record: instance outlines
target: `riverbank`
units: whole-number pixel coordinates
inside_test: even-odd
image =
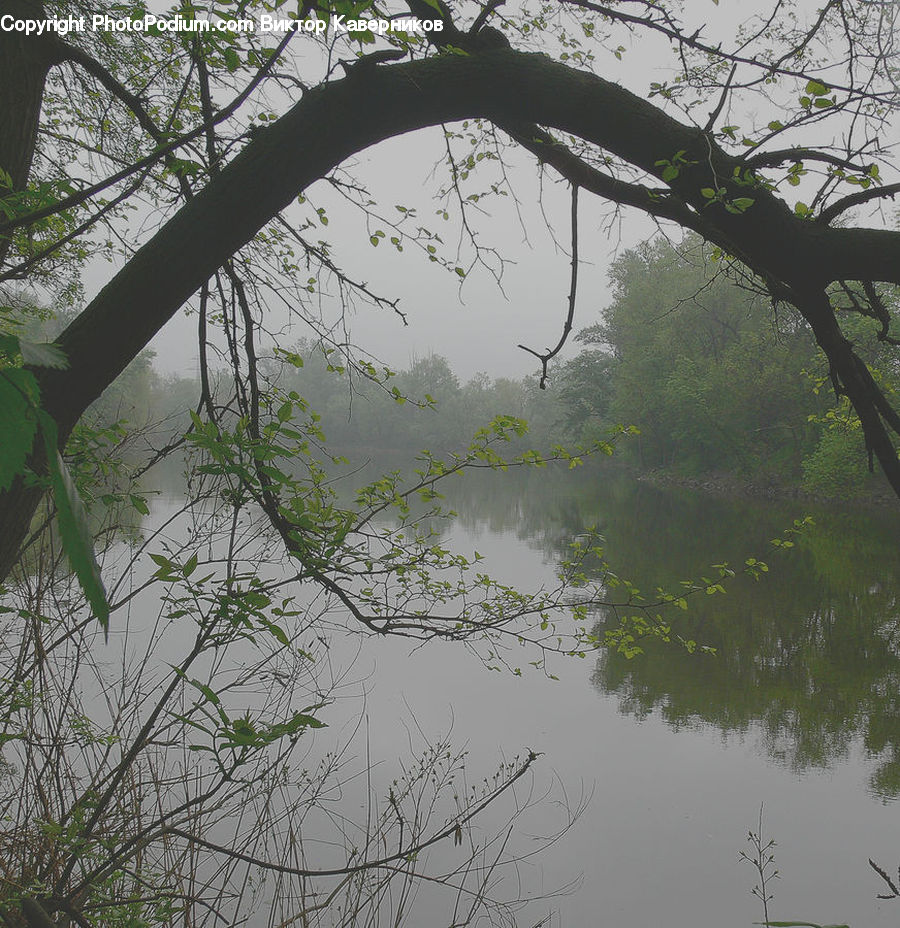
[[[827,504],[839,507],[892,508],[900,513],[900,502],[887,483],[880,475],[875,475],[862,493],[852,497],[831,497],[808,492],[798,485],[779,482],[769,474],[758,480],[748,477],[727,473],[716,473],[688,476],[660,469],[633,473],[635,480],[659,487],[679,487],[692,489],[718,496],[749,499],[784,500],[798,500],[821,505]]]

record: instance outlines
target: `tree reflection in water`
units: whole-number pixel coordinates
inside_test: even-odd
[[[687,611],[671,617],[680,635],[717,649],[712,657],[653,640],[646,643],[644,653],[630,660],[618,652],[601,652],[592,679],[597,689],[617,697],[622,712],[640,718],[655,712],[674,728],[714,726],[726,733],[760,732],[770,757],[796,770],[833,765],[859,740],[874,760],[871,789],[884,798],[900,796],[900,561],[897,557],[900,517],[896,512],[827,509],[807,502],[727,499],[687,490],[659,489],[610,471],[603,468],[571,473],[524,475],[517,481],[469,480],[454,490],[451,502],[468,528],[486,525],[493,531],[510,531],[543,549],[548,558],[562,559],[573,536],[595,526],[604,537],[607,562],[612,570],[648,592],[708,572],[711,564],[725,562],[740,566],[748,555],[766,559],[771,570],[757,582],[746,576],[731,580],[726,596],[692,596]],[[768,544],[797,518],[808,515],[814,519],[789,551],[773,552]]]

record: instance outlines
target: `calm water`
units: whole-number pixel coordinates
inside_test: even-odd
[[[718,650],[714,658],[660,645],[629,661],[618,655],[555,661],[557,683],[536,672],[520,678],[488,671],[466,650],[442,644],[412,650],[399,641],[366,640],[356,660],[346,692],[365,692],[368,732],[377,778],[389,783],[398,759],[422,742],[419,732],[452,734],[457,744],[468,746],[470,777],[489,776],[496,764],[528,749],[542,752],[531,788],[535,804],[522,818],[515,850],[525,855],[566,821],[563,807],[590,798],[574,827],[548,851],[519,865],[523,893],[544,893],[583,875],[577,890],[528,910],[519,923],[530,927],[552,912],[548,925],[689,928],[753,924],[763,912],[750,893],[756,873],[738,858],[763,803],[765,833],[775,839],[778,870],[770,918],[882,928],[900,920],[900,902],[880,902],[875,895],[885,889],[866,863],[870,856],[894,873],[900,860],[900,678],[900,518],[890,513],[830,512],[806,505],[722,500],[684,491],[663,491],[603,471],[487,477],[458,483],[447,498],[460,515],[447,537],[464,552],[477,548],[494,576],[526,588],[550,582],[571,538],[593,525],[602,533],[611,569],[647,590],[706,574],[713,563],[763,557],[771,569],[760,582],[738,578],[725,596],[694,597],[677,630]],[[815,519],[789,552],[774,553],[767,543],[805,514]],[[348,726],[359,707],[351,699],[331,707],[329,737],[341,736],[344,707]],[[350,662],[357,646],[334,645],[333,660]],[[443,924],[448,913],[431,911],[426,923]]]

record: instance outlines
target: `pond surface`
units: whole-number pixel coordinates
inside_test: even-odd
[[[448,497],[460,517],[450,536],[463,551],[478,548],[495,576],[526,588],[550,580],[572,537],[592,526],[602,533],[611,569],[647,591],[710,573],[710,564],[761,557],[771,568],[759,581],[739,576],[724,595],[693,597],[677,628],[684,636],[717,649],[714,658],[660,643],[629,661],[617,654],[555,663],[556,683],[535,672],[520,678],[489,672],[467,652],[442,645],[409,652],[396,642],[367,642],[360,661],[372,669],[367,685],[371,739],[385,757],[406,750],[413,721],[425,731],[447,731],[469,747],[474,767],[530,749],[542,752],[536,778],[537,793],[556,777],[572,805],[591,793],[586,810],[560,842],[522,870],[527,890],[551,889],[583,873],[581,888],[542,907],[557,913],[548,924],[627,928],[749,925],[763,918],[760,903],[750,895],[757,875],[739,856],[763,806],[763,828],[773,840],[780,877],[772,886],[771,919],[872,926],[896,925],[900,904],[876,900],[885,889],[866,861],[870,856],[892,873],[900,860],[900,720],[898,690],[900,627],[900,519],[889,513],[823,510],[806,504],[724,500],[689,491],[659,490],[623,476],[598,471],[498,476],[460,482]],[[551,799],[533,810],[526,831],[548,834],[565,818]],[[789,549],[775,552],[768,543],[806,514],[814,519]]]
[[[530,750],[540,752],[530,793],[533,804],[519,820],[513,851],[525,856],[566,823],[566,810],[587,804],[570,830],[550,848],[518,865],[522,895],[549,893],[582,875],[580,886],[523,912],[520,925],[697,928],[754,924],[763,918],[761,903],[750,894],[758,875],[740,856],[763,808],[765,839],[772,838],[780,879],[771,884],[770,919],[884,928],[898,924],[900,903],[876,899],[886,888],[867,864],[869,856],[894,874],[900,859],[900,516],[895,512],[821,509],[808,504],[720,499],[689,491],[657,489],[601,467],[568,472],[487,475],[458,481],[446,497],[459,514],[446,539],[464,553],[479,550],[491,575],[527,590],[551,582],[572,538],[592,527],[600,531],[611,570],[647,591],[714,573],[709,565],[758,557],[770,567],[760,580],[734,577],[724,595],[690,597],[689,610],[676,614],[678,634],[716,649],[715,657],[656,642],[631,660],[609,651],[582,660],[559,658],[552,665],[557,682],[536,671],[517,676],[489,671],[469,650],[441,643],[413,649],[400,640],[335,643],[331,659],[353,665],[356,692],[366,693],[366,733],[376,765],[373,776],[389,783],[398,757],[409,757],[424,738],[452,732],[453,742],[468,749],[470,776],[489,776],[498,764]],[[350,698],[329,708],[330,733],[338,736],[358,718],[358,705]],[[815,522],[777,552],[769,542],[808,514]],[[430,911],[418,924],[449,924],[449,912]],[[485,834],[501,824],[485,820]]]

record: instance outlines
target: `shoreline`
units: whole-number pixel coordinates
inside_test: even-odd
[[[900,502],[887,486],[877,486],[868,491],[852,497],[835,497],[812,493],[804,490],[798,485],[780,483],[773,479],[759,482],[733,474],[719,473],[691,476],[684,476],[658,469],[646,471],[633,470],[633,476],[637,481],[661,488],[685,488],[717,496],[728,496],[747,499],[763,499],[772,501],[793,500],[838,507],[888,508],[900,513]]]

